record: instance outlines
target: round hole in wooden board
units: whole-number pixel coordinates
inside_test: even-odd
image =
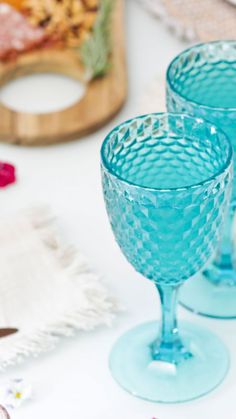
[[[19,112],[35,114],[41,114],[61,111],[79,102],[85,94],[86,90],[86,86],[81,82],[65,75],[59,74],[46,73],[42,74],[38,73],[25,76],[12,80],[3,86],[0,91],[0,102],[6,107],[16,112]]]

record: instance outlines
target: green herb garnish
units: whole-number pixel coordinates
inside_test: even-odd
[[[80,55],[83,63],[86,69],[86,76],[90,79],[97,77],[100,77],[106,74],[110,66],[109,57],[110,59],[111,45],[111,16],[113,5],[115,0],[102,0],[96,21],[90,38],[86,40],[83,44],[80,49]]]

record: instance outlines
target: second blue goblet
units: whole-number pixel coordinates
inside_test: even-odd
[[[210,121],[222,129],[228,136],[232,143],[235,152],[236,150],[236,41],[217,41],[208,43],[196,45],[178,55],[169,66],[167,73],[167,107],[170,112],[183,112],[196,117],[200,117]],[[233,184],[233,193],[224,233],[216,256],[210,265],[200,274],[187,283],[181,291],[180,300],[184,306],[197,313],[212,317],[225,318],[236,318],[236,233],[235,229],[236,199],[236,175]],[[236,168],[236,161],[234,157],[234,165]]]

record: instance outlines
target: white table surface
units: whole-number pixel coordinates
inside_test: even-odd
[[[153,19],[140,8],[134,0],[127,0],[126,11],[127,46],[129,77],[129,97],[126,105],[120,115],[107,126],[96,133],[76,142],[44,148],[27,148],[0,144],[0,159],[13,162],[18,168],[18,185],[1,192],[1,211],[6,212],[37,203],[48,203],[59,218],[60,224],[68,240],[77,245],[89,259],[93,268],[102,275],[110,290],[126,308],[126,312],[119,315],[111,329],[102,328],[94,332],[80,334],[74,339],[62,341],[54,352],[43,355],[39,359],[27,361],[24,365],[9,370],[1,376],[0,381],[8,378],[22,377],[33,384],[34,398],[12,414],[12,418],[19,419],[148,419],[154,418],[163,419],[236,419],[235,401],[236,383],[236,321],[218,321],[197,317],[181,309],[179,311],[180,317],[207,326],[218,334],[228,346],[231,354],[231,367],[228,375],[224,382],[217,390],[196,401],[177,405],[163,405],[146,402],[133,397],[121,389],[113,380],[109,372],[107,359],[112,344],[122,332],[138,323],[159,317],[159,302],[152,284],[141,278],[125,260],[115,242],[110,229],[104,207],[100,183],[99,154],[100,145],[105,135],[111,127],[120,121],[136,113],[137,104],[146,86],[159,73],[164,71],[170,59],[187,45],[183,42],[178,40],[159,22]]]

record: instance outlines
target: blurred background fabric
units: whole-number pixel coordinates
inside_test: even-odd
[[[209,41],[220,39],[232,39],[236,37],[236,26],[235,22],[236,16],[236,8],[229,0],[137,0],[154,15],[164,20],[169,27],[180,37],[186,38],[190,40]]]

